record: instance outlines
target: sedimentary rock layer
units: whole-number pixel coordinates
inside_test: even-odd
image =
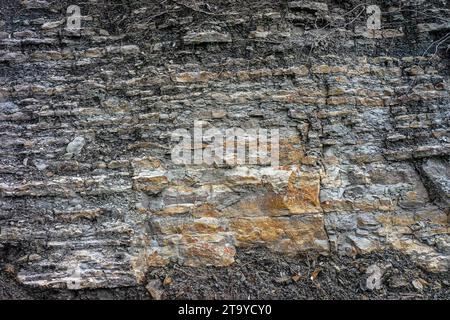
[[[408,254],[417,264],[434,272],[448,272],[450,254],[449,215],[450,192],[449,75],[448,44],[449,18],[447,1],[376,1],[383,13],[381,30],[367,30],[366,8],[356,1],[245,1],[223,1],[213,4],[200,1],[89,1],[1,0],[0,35],[0,250],[2,266],[26,285],[72,289],[125,287],[144,282],[149,269],[173,262],[188,266],[231,266],[238,248],[260,246],[289,255],[307,251],[353,255],[392,248]],[[173,130],[192,129],[195,121],[202,121],[203,127],[280,129],[280,166],[246,165],[178,165],[171,160]],[[66,30],[66,7],[75,4],[81,6],[82,30]]]

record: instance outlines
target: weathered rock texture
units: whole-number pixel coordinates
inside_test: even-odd
[[[411,256],[417,264],[433,272],[448,272],[450,254],[449,217],[450,192],[449,77],[448,55],[449,5],[447,0],[373,1],[382,8],[382,30],[366,30],[366,7],[357,1],[161,1],[101,1],[0,0],[0,122],[1,128],[0,189],[0,255],[3,267],[26,285],[72,289],[126,287],[145,282],[145,274],[154,267],[174,262],[187,266],[231,266],[238,248],[258,245],[291,255],[306,251],[352,255],[388,249],[399,250]],[[170,159],[172,130],[193,127],[194,119],[219,128],[279,128],[281,137],[280,167],[254,166],[176,166]],[[83,16],[81,31],[66,31],[66,7],[78,3]]]

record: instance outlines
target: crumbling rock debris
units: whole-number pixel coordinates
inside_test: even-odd
[[[151,292],[156,288],[155,294],[162,294],[161,299],[332,299],[450,299],[450,285],[447,274],[426,272],[417,268],[409,256],[396,251],[385,251],[361,255],[357,257],[340,256],[332,254],[328,256],[317,255],[310,252],[290,257],[283,254],[274,252],[262,247],[248,249],[239,249],[236,255],[236,263],[226,268],[218,268],[213,266],[189,267],[170,264],[166,266],[153,268],[146,275],[152,282]],[[145,285],[104,289],[85,289],[76,291],[64,289],[35,288],[18,283],[14,278],[14,269],[8,272],[0,272],[0,299],[149,299],[153,299]],[[360,282],[367,280],[367,267],[373,265],[381,266],[392,263],[392,268],[387,268],[383,277],[388,285],[396,281],[401,281],[401,285],[395,286],[387,285],[378,290],[361,290]],[[320,266],[322,272],[313,282],[309,278],[313,266]],[[282,276],[293,274],[300,276],[292,281],[276,281]],[[423,291],[416,291],[411,282],[418,279],[423,285]],[[170,285],[161,287],[161,280],[169,277],[175,280]]]
[[[163,285],[166,286],[170,286],[172,284],[173,280],[170,276],[166,276],[163,281]]]
[[[412,294],[414,298],[423,299],[427,298],[438,299],[447,299],[450,293],[450,287],[445,284],[448,275],[441,273],[436,274],[418,269],[408,256],[398,252],[386,251],[361,255],[357,257],[340,256],[332,255],[328,256],[305,254],[291,257],[259,247],[252,249],[241,249],[237,252],[236,263],[227,268],[205,267],[175,267],[171,265],[154,269],[150,272],[153,277],[162,277],[168,275],[176,279],[171,286],[165,288],[166,299],[212,299],[219,297],[227,299],[348,299],[410,299]],[[381,288],[374,290],[361,289],[361,283],[367,280],[367,269],[372,266],[376,266],[381,272]],[[422,284],[426,282],[433,285],[425,285],[422,292],[416,291],[410,282],[420,278]],[[321,271],[313,282],[309,278],[316,265]],[[401,279],[402,285],[393,287],[384,284],[392,283],[393,278]],[[298,277],[291,279],[286,275],[293,275]]]
[[[146,286],[146,288],[148,291],[153,300],[161,300],[163,296],[164,292],[162,288],[161,281],[157,279],[151,279],[153,280],[149,280]]]
[[[423,291],[424,287],[421,281],[417,279],[416,279],[412,281],[412,284],[415,289],[420,292]]]
[[[403,288],[407,287],[409,285],[400,275],[396,275],[391,277],[388,282],[389,287],[394,289]]]

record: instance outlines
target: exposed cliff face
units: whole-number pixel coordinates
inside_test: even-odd
[[[153,268],[174,263],[192,267],[233,265],[238,248],[260,246],[289,255],[313,251],[325,255],[337,253],[351,256],[390,249],[402,251],[421,267],[434,272],[448,272],[450,255],[449,219],[450,189],[449,83],[448,34],[450,29],[448,1],[373,1],[382,8],[382,29],[373,31],[366,29],[366,7],[355,1],[246,1],[220,1],[219,5],[198,1],[89,1],[0,0],[0,122],[1,128],[0,189],[0,255],[3,266],[23,284],[43,287],[76,289],[126,287],[145,282],[145,274]],[[280,166],[242,165],[237,166],[177,165],[171,160],[171,133],[177,129],[190,129],[200,119],[205,126],[280,129]],[[66,7],[78,3],[82,14],[82,30],[66,31]]]

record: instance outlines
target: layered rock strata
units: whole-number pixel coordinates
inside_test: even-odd
[[[420,266],[434,272],[448,272],[450,255],[449,218],[450,190],[450,134],[448,34],[450,27],[447,1],[375,1],[382,9],[382,29],[368,31],[366,8],[356,1],[247,1],[245,5],[231,0],[213,4],[200,1],[87,1],[1,0],[0,33],[0,251],[3,267],[17,276],[21,283],[41,287],[77,289],[123,287],[145,282],[145,274],[154,267],[175,263],[188,266],[231,266],[238,248],[260,246],[289,255],[307,251],[353,255],[394,248],[408,254]],[[280,166],[246,165],[176,165],[171,159],[171,133],[178,129],[192,129],[195,121],[201,121],[205,127],[280,129]],[[67,6],[79,4],[82,15],[82,30],[66,30]]]

